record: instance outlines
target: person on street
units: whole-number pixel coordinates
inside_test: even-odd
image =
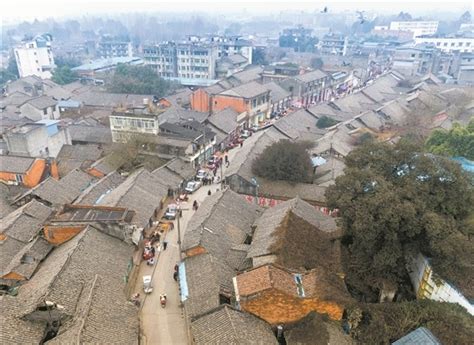
[[[211,194],[211,190],[208,191],[208,196],[212,195]]]
[[[193,210],[196,211],[198,210],[198,203],[196,199],[193,203]]]
[[[178,271],[174,271],[173,276],[173,278],[176,282],[178,279]]]
[[[167,248],[168,243],[169,242],[165,241],[163,243],[163,250],[166,250]]]

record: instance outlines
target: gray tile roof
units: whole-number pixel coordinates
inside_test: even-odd
[[[318,119],[312,114],[306,110],[302,109],[283,117],[274,123],[274,127],[289,138],[293,140],[305,140],[314,141],[320,138],[327,132],[323,129],[319,129],[316,125]]]
[[[46,257],[53,248],[51,244],[41,237],[37,237],[36,239],[24,245],[11,259],[8,265],[0,268],[1,276],[10,273],[16,273],[29,280],[36,270],[41,261]]]
[[[309,82],[324,78],[329,76],[327,74],[320,70],[316,70],[300,75],[299,75],[294,78],[302,82]]]
[[[41,97],[34,98],[25,102],[24,104],[28,103],[29,104],[34,107],[40,110],[42,110],[49,107],[53,107],[58,103],[52,97],[46,96],[39,96]]]
[[[419,327],[398,340],[392,343],[392,345],[441,345],[441,342],[435,337],[431,331],[424,327]]]
[[[256,226],[252,242],[247,256],[251,258],[271,254],[271,248],[279,239],[275,235],[278,230],[283,226],[285,226],[284,222],[290,212],[309,223],[320,231],[331,233],[337,231],[337,226],[334,218],[325,215],[311,205],[299,198],[294,198],[267,209],[255,223]],[[296,231],[290,227],[287,231]]]
[[[191,179],[195,176],[196,172],[192,167],[190,163],[180,158],[175,158],[169,162],[165,165],[168,169],[182,177],[183,179],[187,180]]]
[[[250,314],[236,310],[227,305],[223,305],[215,310],[198,318],[191,323],[191,329],[194,342],[198,345],[239,344],[265,345],[278,344],[271,328],[266,322]]]
[[[112,143],[112,137],[111,132],[109,127],[88,126],[84,125],[70,125],[68,127],[71,138],[72,141],[81,142],[101,144],[107,144]]]
[[[165,166],[162,166],[153,171],[152,173],[163,185],[174,189],[178,188],[183,181],[184,179],[180,176],[169,169]]]
[[[233,109],[229,107],[211,115],[207,121],[220,130],[228,134],[234,131],[238,126],[237,117],[239,114]]]
[[[60,176],[65,176],[70,172],[75,169],[86,168],[94,162],[99,159],[103,151],[98,145],[91,144],[93,145],[63,145],[56,159],[58,163],[58,168]]]
[[[31,166],[35,162],[35,158],[28,157],[12,156],[0,155],[0,171],[4,172],[19,173],[26,173]]]
[[[232,279],[237,272],[211,255],[209,254],[201,254],[186,258],[184,262],[186,275],[186,281],[188,289],[188,298],[184,303],[188,317],[193,318],[219,306],[220,304],[220,294],[230,298],[233,293],[233,288]]]
[[[276,103],[287,98],[291,96],[291,93],[282,88],[281,86],[274,82],[268,82],[270,83],[265,83],[264,86],[268,88],[271,92],[270,93],[272,103]]]
[[[30,322],[24,322],[20,318],[31,313],[46,300],[51,301],[63,306],[62,313],[69,318],[64,321],[56,338],[49,342],[62,344],[75,342],[89,343],[136,344],[138,337],[138,317],[136,307],[129,303],[124,293],[124,282],[123,278],[133,252],[133,246],[111,237],[90,226],[72,239],[53,250],[30,281],[21,287],[15,300],[9,303],[8,325],[12,328],[0,330],[0,339],[8,339],[6,333],[16,333],[22,326],[25,332],[31,327]],[[112,317],[103,318],[104,309],[108,311]],[[0,300],[0,305],[3,309],[4,300]]]
[[[261,208],[253,204],[248,203],[242,196],[230,190],[218,192],[205,200],[189,221],[184,237],[183,246],[185,250],[200,246],[204,247],[207,252],[228,265],[234,265],[236,270],[241,263],[232,260],[228,260],[228,254],[234,246],[243,244],[247,238],[252,232],[252,224],[260,214]]]
[[[242,84],[257,80],[261,78],[261,73],[263,72],[263,68],[259,66],[252,66],[242,71],[234,74],[227,78],[229,80],[235,80]]]
[[[50,177],[17,199],[18,200],[28,195],[33,195],[53,205],[59,205],[73,202],[85,189],[95,182],[96,178],[80,170],[77,169],[72,171],[58,181],[51,177]]]
[[[168,189],[151,173],[144,169],[140,169],[131,175],[120,185],[102,198],[98,204],[108,206],[116,206],[125,207],[136,212],[131,223],[143,228],[147,225],[149,219],[153,217],[156,209],[160,208],[160,202],[168,195]]]
[[[74,204],[89,205],[94,205],[100,201],[103,197],[112,191],[125,181],[125,178],[116,172],[111,172],[99,180],[92,184],[81,193],[75,201]]]
[[[52,209],[33,199],[32,201],[14,211],[2,219],[0,231],[3,234],[25,243],[33,239],[40,230],[44,221],[52,214]]]
[[[242,97],[246,99],[250,99],[269,92],[269,89],[263,85],[255,81],[252,81],[245,84],[240,85],[231,89],[221,92],[220,95],[232,96],[237,97]]]
[[[159,115],[159,120],[160,124],[167,122],[174,123],[190,120],[194,120],[202,123],[206,120],[208,116],[208,112],[200,112],[192,110],[188,110],[177,106],[172,106]]]

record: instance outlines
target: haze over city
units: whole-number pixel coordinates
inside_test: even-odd
[[[473,4],[469,1],[410,0],[384,1],[165,1],[19,0],[2,3],[0,55],[0,344],[150,344],[355,345],[379,344],[468,345],[474,338],[474,241],[474,35]]]

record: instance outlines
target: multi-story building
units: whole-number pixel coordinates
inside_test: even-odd
[[[113,39],[109,37],[104,37],[98,44],[97,51],[98,57],[102,58],[125,57],[132,57],[133,55],[132,43],[130,41],[120,40]]]
[[[323,55],[331,55],[344,56],[347,54],[348,42],[348,38],[340,34],[332,33],[326,35],[319,41],[318,46],[319,51]]]
[[[424,35],[432,35],[436,33],[438,29],[439,21],[392,21],[389,26],[389,30],[409,31],[413,32],[413,36],[416,37]]]
[[[4,136],[7,144],[9,153],[13,155],[48,158],[57,156],[63,145],[71,145],[71,138],[69,133],[67,127],[59,126],[59,121],[55,120],[43,120],[32,123],[28,123],[21,126],[10,129]]]
[[[215,79],[216,73],[216,62],[218,58],[218,49],[216,45],[198,44],[190,44],[186,43],[177,45],[177,77],[180,78],[203,79]]]
[[[290,92],[295,103],[295,105],[304,107],[320,102],[329,100],[332,92],[330,86],[331,77],[319,69],[314,71],[310,72],[283,80],[280,85],[286,90]]]
[[[109,117],[110,126],[113,142],[126,142],[135,136],[138,136],[146,134],[157,135],[159,132],[158,114],[151,113],[147,112],[145,106],[141,107],[130,108],[125,111],[114,111]]]
[[[312,31],[311,29],[307,29],[300,26],[301,27],[294,28],[284,29],[279,38],[279,46],[283,48],[293,48],[295,52],[312,52],[316,49],[317,39],[311,35]]]
[[[149,46],[144,48],[144,58],[145,64],[154,67],[159,75],[165,77],[195,79],[214,79],[216,75],[216,62],[218,58],[218,50],[217,45],[197,43],[185,43],[165,42],[154,46]]]
[[[415,42],[418,44],[429,44],[434,46],[443,52],[448,53],[454,52],[469,53],[474,53],[474,37],[445,37],[425,36],[415,38]]]
[[[456,55],[451,66],[450,74],[454,77],[457,83],[461,85],[474,85],[474,53],[461,53]]]
[[[437,73],[439,69],[438,62],[439,64],[440,51],[432,46],[428,45],[419,45],[411,47],[404,46],[396,49],[393,58],[393,69],[400,72],[406,76],[422,75],[428,73]]]
[[[218,48],[218,57],[220,58],[237,54],[244,56],[247,60],[248,64],[252,64],[253,45],[251,41],[245,39],[240,36],[223,36],[213,35],[203,36],[191,35],[187,37],[189,42],[196,42],[210,44],[216,44]]]
[[[222,110],[229,107],[233,109],[239,114],[236,120],[239,123],[245,122],[244,127],[255,126],[264,121],[265,119],[270,117],[270,89],[259,83],[253,81],[222,92],[213,96],[211,102],[211,111],[214,112]]]
[[[53,53],[51,47],[52,36],[48,34],[40,35],[31,40],[25,41],[14,49],[15,57],[20,77],[25,77],[34,75],[44,79],[51,78],[53,69],[55,68]]]

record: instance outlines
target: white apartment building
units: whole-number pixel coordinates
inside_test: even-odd
[[[145,64],[156,68],[157,73],[163,77],[167,77],[193,79],[215,79],[216,75],[216,64],[218,57],[218,48],[216,44],[188,43],[165,42],[157,45],[144,48],[144,60]]]
[[[159,132],[159,128],[158,115],[154,114],[146,114],[133,111],[131,112],[114,112],[109,117],[113,143],[114,142],[126,142],[134,136],[139,136],[142,134],[148,134],[157,135]]]
[[[204,79],[215,79],[216,72],[215,72],[217,57],[218,59],[218,50],[216,45],[208,45],[181,44],[177,46],[177,73],[179,78]]]
[[[53,53],[51,47],[52,36],[48,34],[37,36],[33,39],[29,41],[22,42],[22,44],[14,49],[15,57],[20,77],[25,77],[33,75],[37,76],[43,79],[49,79],[52,75],[51,71],[55,68]]]
[[[439,21],[391,21],[389,30],[409,31],[413,32],[414,37],[425,35],[432,35],[436,33],[438,29]]]
[[[443,52],[449,53],[457,51],[463,53],[474,53],[474,38],[462,37],[416,37],[415,40],[416,44],[429,44],[434,46]]]

